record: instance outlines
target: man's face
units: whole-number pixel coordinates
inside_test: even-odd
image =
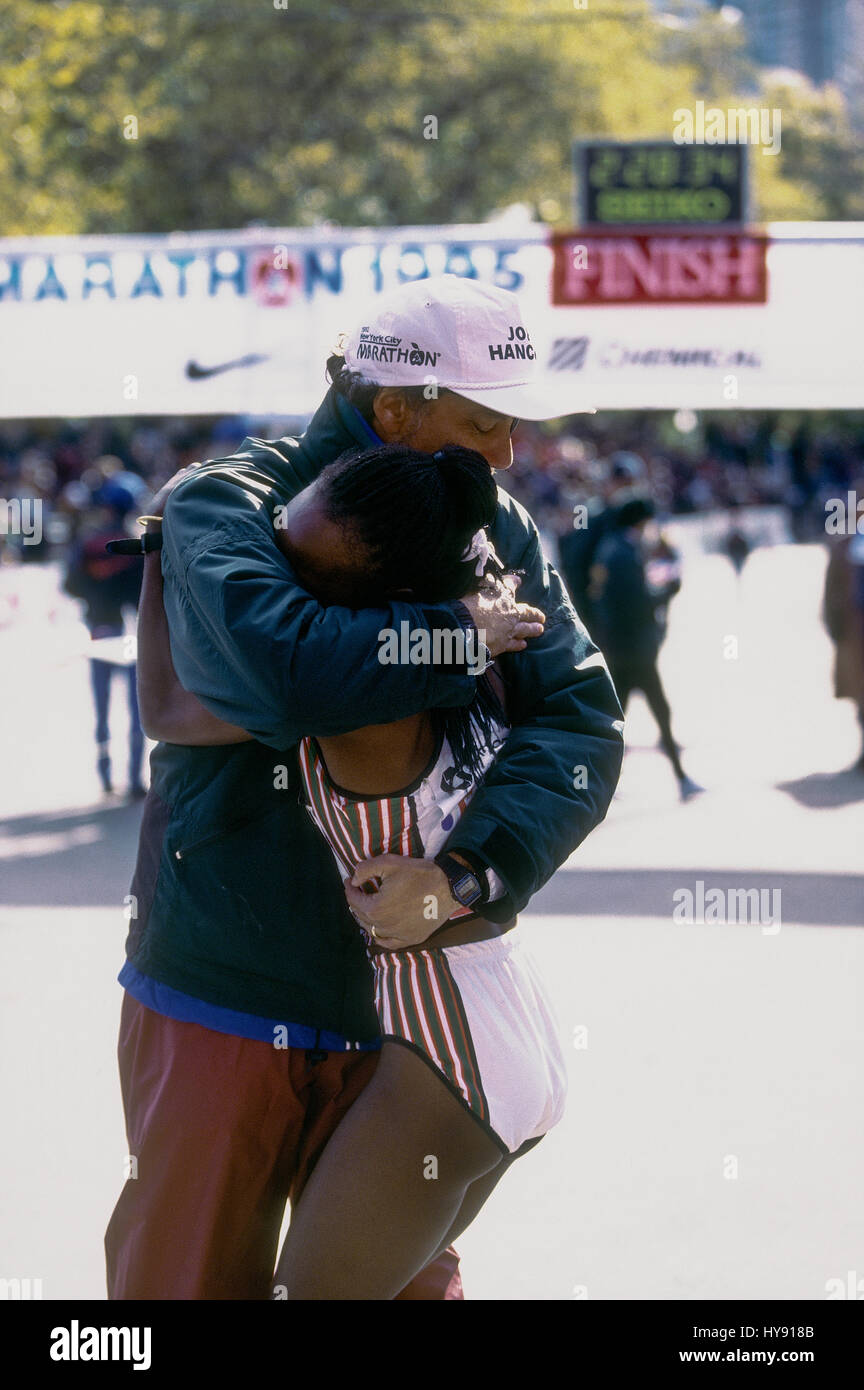
[[[388,442],[399,442],[421,451],[432,452],[450,443],[473,449],[484,456],[493,470],[509,469],[513,461],[511,434],[515,422],[512,417],[506,416],[447,391],[410,415],[404,426],[387,439],[382,431],[388,427],[376,418],[376,427],[381,438]]]

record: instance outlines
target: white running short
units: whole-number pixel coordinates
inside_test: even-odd
[[[535,1142],[561,1119],[568,1084],[558,1025],[544,983],[517,927],[500,936],[484,941],[443,947],[372,954],[376,1002],[383,1037],[409,1046],[427,1060],[505,1152],[513,1154]]]

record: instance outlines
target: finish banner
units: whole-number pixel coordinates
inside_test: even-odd
[[[554,305],[643,303],[648,304],[688,304],[765,303],[767,297],[766,238],[749,234],[690,232],[633,233],[616,230],[606,233],[587,232],[553,237],[553,301]]]
[[[148,236],[16,238],[0,240],[0,418],[29,418],[172,414],[304,416],[316,409],[326,387],[324,366],[340,335],[361,319],[377,295],[409,281],[448,271],[498,285],[519,295],[541,367],[572,380],[574,409],[779,408],[862,408],[856,327],[864,316],[864,227],[860,224],[775,224],[755,233],[709,233],[664,229],[556,234],[542,225],[498,223],[465,226],[322,230],[274,229]]]

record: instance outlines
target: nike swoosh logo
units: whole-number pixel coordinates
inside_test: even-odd
[[[238,368],[252,366],[269,360],[266,355],[254,354],[249,354],[244,357],[210,367],[203,367],[193,360],[186,363],[185,376],[191,380],[200,380]]]

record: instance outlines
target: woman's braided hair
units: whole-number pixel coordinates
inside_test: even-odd
[[[431,454],[396,444],[383,444],[364,450],[350,450],[323,469],[319,477],[320,500],[330,519],[343,527],[363,552],[362,606],[385,602],[403,590],[411,590],[411,602],[436,603],[454,601],[480,589],[486,575],[476,575],[477,560],[462,558],[476,533],[494,523],[498,502],[494,475],[486,459],[474,450],[450,444]],[[479,773],[479,752],[471,720],[488,739],[493,718],[504,722],[504,713],[488,679],[478,676],[475,698],[468,707],[434,712],[441,718],[459,769]],[[493,559],[487,569],[500,575],[502,567]]]
[[[373,589],[377,601],[407,588],[422,602],[435,603],[458,599],[480,586],[475,560],[466,561],[462,558],[474,535],[494,521],[497,508],[497,490],[489,463],[476,450],[449,444],[431,454],[396,444],[382,444],[363,450],[348,451],[322,470],[319,481],[321,502],[331,520],[341,525],[364,550],[363,598]]]

